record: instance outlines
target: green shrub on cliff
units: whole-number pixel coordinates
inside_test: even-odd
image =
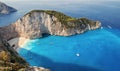
[[[3,70],[8,71],[18,71],[19,69],[28,67],[28,66],[24,60],[24,59],[21,58],[17,56],[12,55],[7,51],[1,51],[0,54],[0,64],[1,68],[0,66],[0,71],[2,70],[3,71]]]
[[[67,21],[71,20],[69,19],[74,19],[72,18],[71,17],[64,14],[63,13],[51,10],[34,10],[26,14],[30,14],[34,12],[44,12],[50,15],[51,16],[55,16],[60,22],[65,24],[66,22],[67,24]]]
[[[32,13],[35,12],[44,12],[48,14],[52,17],[53,16],[55,16],[58,20],[59,22],[60,20],[61,24],[65,25],[63,26],[69,28],[77,26],[81,24],[91,24],[91,20],[90,20],[86,18],[74,18],[66,15],[60,12],[55,11],[51,10],[34,10],[26,14],[27,16],[29,14],[30,17]],[[55,22],[54,21],[54,23],[55,23]],[[71,23],[71,24],[70,25],[70,23]],[[77,25],[76,26],[76,24],[77,24]]]

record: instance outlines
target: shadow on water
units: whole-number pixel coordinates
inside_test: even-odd
[[[60,63],[56,62],[53,61],[47,57],[37,54],[28,50],[21,48],[19,51],[21,56],[25,58],[31,65],[36,66],[41,66],[47,68],[48,68],[52,71],[101,71],[101,70],[93,68],[86,66],[82,66],[75,64],[66,63],[62,63],[58,62]]]

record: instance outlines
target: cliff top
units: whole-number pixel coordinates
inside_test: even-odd
[[[65,24],[69,22],[76,23],[88,24],[92,21],[86,18],[74,18],[64,14],[65,13],[57,12],[59,11],[49,10],[32,10],[32,11],[24,15],[28,15],[29,14],[30,15],[34,12],[44,12],[50,15],[50,16],[54,16],[63,24]]]

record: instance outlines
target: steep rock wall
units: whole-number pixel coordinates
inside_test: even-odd
[[[71,22],[73,21],[65,23],[60,22],[58,18],[53,15],[48,14],[45,12],[39,12],[33,11],[35,12],[29,13],[27,14],[15,22],[15,23],[5,27],[1,28],[0,29],[0,33],[5,34],[7,35],[3,37],[6,37],[4,38],[10,39],[14,37],[19,37],[19,36],[31,39],[36,38],[42,37],[42,34],[46,33],[52,35],[67,36],[73,35],[75,34],[79,34],[89,30],[93,30],[98,28],[102,25],[101,24],[99,21],[95,21],[91,20],[84,18],[86,19],[81,19],[77,21],[79,22]]]

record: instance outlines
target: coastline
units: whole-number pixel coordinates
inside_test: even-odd
[[[10,45],[11,46],[17,51],[18,48],[22,48],[24,44],[25,44],[31,39],[27,39],[23,37],[16,37],[18,38],[14,38],[8,41],[8,42]]]

